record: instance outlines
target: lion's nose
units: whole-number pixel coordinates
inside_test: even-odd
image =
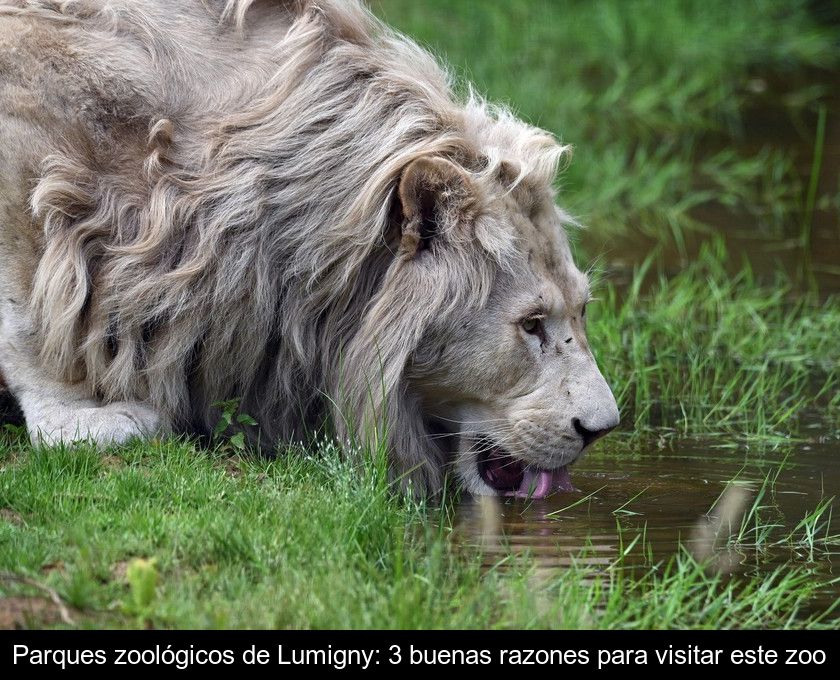
[[[584,447],[588,446],[593,442],[607,434],[617,426],[617,422],[601,429],[593,430],[586,428],[579,418],[573,418],[573,425],[576,432],[582,437],[583,441]]]

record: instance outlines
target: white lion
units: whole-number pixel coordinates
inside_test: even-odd
[[[234,398],[260,423],[246,434],[271,448],[333,422],[343,442],[387,446],[394,476],[419,491],[437,491],[449,465],[470,492],[541,496],[570,486],[568,468],[592,441],[618,424],[617,405],[591,354],[584,331],[588,284],[573,262],[551,186],[564,148],[549,135],[474,97],[458,102],[440,65],[415,43],[388,29],[355,0],[270,1],[236,0],[0,0],[0,370],[23,411],[32,440],[50,443],[89,438],[102,445],[161,432],[207,433],[218,418],[217,401]]]

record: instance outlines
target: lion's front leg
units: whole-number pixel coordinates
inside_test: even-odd
[[[32,444],[53,445],[83,441],[91,442],[101,448],[114,444],[120,444],[136,438],[149,438],[161,430],[161,418],[155,411],[138,402],[118,402],[102,405],[90,405],[90,400],[60,401],[56,398],[57,393],[34,395],[21,402]]]
[[[116,402],[105,404],[98,403],[83,384],[68,384],[55,380],[39,364],[29,341],[31,337],[25,311],[7,298],[0,309],[0,367],[8,387],[17,399],[23,412],[29,434],[33,444],[53,445],[87,440],[101,447],[122,443],[134,438],[150,437],[164,429],[162,418],[155,410],[140,402]]]

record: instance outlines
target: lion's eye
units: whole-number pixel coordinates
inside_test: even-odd
[[[539,318],[531,317],[522,321],[521,325],[523,330],[529,334],[539,335],[541,333],[542,325],[542,320]]]

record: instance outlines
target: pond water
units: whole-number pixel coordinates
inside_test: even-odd
[[[543,500],[473,499],[463,502],[457,514],[456,531],[459,541],[482,548],[487,567],[514,555],[530,556],[537,569],[559,569],[574,563],[598,568],[648,566],[666,563],[683,545],[698,558],[712,557],[720,569],[728,573],[750,573],[760,570],[768,571],[790,559],[825,576],[840,573],[840,544],[816,545],[813,551],[800,541],[804,532],[798,531],[792,541],[786,538],[805,515],[840,489],[837,440],[822,441],[818,432],[811,441],[760,453],[743,446],[722,447],[719,441],[687,440],[672,442],[662,449],[657,442],[612,452],[607,441],[599,443],[604,450],[588,456],[573,469],[572,480],[578,492],[556,494]],[[820,536],[840,534],[839,505],[835,500],[833,521],[826,510],[820,521]],[[748,515],[755,502],[759,522],[762,526],[775,525],[769,539],[757,542],[753,516]],[[822,609],[840,596],[840,586],[823,592],[814,607]],[[741,491],[725,512],[717,501],[726,490],[736,488]],[[715,536],[715,519],[723,512],[731,523]],[[744,537],[737,539],[743,516],[749,517]],[[762,487],[768,475],[776,482],[762,494]],[[626,553],[629,544],[640,534],[644,537]]]
[[[634,267],[645,259],[654,247],[660,249],[659,261],[667,274],[676,274],[697,252],[700,245],[712,235],[722,238],[726,244],[732,270],[740,269],[745,257],[760,280],[770,284],[781,271],[802,288],[816,288],[821,297],[840,294],[840,96],[835,95],[825,102],[824,134],[817,177],[814,210],[809,216],[803,204],[814,168],[815,134],[819,113],[812,113],[808,120],[793,119],[778,105],[747,112],[739,151],[745,158],[758,154],[772,143],[773,148],[786,150],[792,162],[792,171],[801,183],[803,196],[793,200],[779,216],[773,218],[774,206],[757,206],[752,213],[711,202],[699,206],[692,211],[692,216],[703,228],[683,232],[684,244],[679,248],[669,235],[659,240],[633,228],[628,235],[617,239],[601,237],[594,229],[583,232],[587,252],[601,255],[609,280],[618,285],[629,282]],[[709,139],[709,154],[721,150],[721,140]]]

